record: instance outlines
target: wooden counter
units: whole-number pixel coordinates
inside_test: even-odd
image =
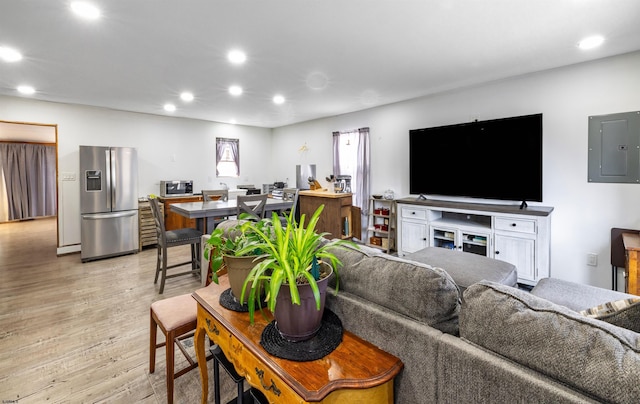
[[[300,215],[305,214],[308,220],[320,205],[325,205],[324,209],[318,221],[316,230],[320,232],[329,232],[328,238],[337,238],[348,239],[354,237],[359,239],[361,235],[360,224],[360,209],[356,207],[352,206],[352,193],[337,193],[329,191],[323,191],[307,190],[299,192],[299,197]]]
[[[158,197],[159,201],[164,204],[164,210],[165,230],[173,230],[183,228],[197,228],[196,219],[190,219],[172,211],[171,212],[170,205],[175,203],[194,202],[202,202],[202,195],[195,195],[193,196],[169,197]]]

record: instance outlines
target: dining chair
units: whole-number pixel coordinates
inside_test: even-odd
[[[241,213],[247,213],[252,216],[255,220],[259,220],[263,218],[266,210],[267,194],[258,194],[256,195],[238,195],[237,200],[237,217],[240,218]]]
[[[297,220],[296,214],[296,210],[298,201],[298,197],[299,189],[297,188],[283,188],[283,201],[293,201],[293,205],[288,209],[282,210],[280,213],[280,219],[282,226],[286,225],[287,221],[285,216],[288,216],[292,211],[295,219]]]
[[[201,240],[202,232],[192,228],[184,228],[172,230],[165,230],[164,216],[160,211],[158,199],[154,198],[149,198],[150,203],[156,226],[157,240],[157,263],[154,284],[157,283],[159,275],[161,275],[161,280],[159,294],[163,293],[166,279],[189,274],[196,275],[200,275],[200,258]],[[168,265],[167,251],[169,248],[183,245],[191,245],[191,260]],[[191,270],[167,275],[167,270],[187,265],[191,263]]]
[[[228,195],[229,193],[227,189],[217,189],[215,190],[202,190],[203,200],[204,201],[214,200],[218,200],[227,201],[228,199]],[[219,195],[220,199],[213,199]]]
[[[226,202],[229,198],[229,193],[228,189],[218,189],[214,190],[202,190],[203,201],[205,202],[213,200],[218,200]],[[219,216],[215,217],[210,217],[206,219],[206,223],[205,232],[210,233],[217,225],[223,221],[228,219],[228,216]]]

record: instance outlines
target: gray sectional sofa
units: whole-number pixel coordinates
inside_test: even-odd
[[[454,403],[578,403],[592,402],[640,403],[640,334],[581,314],[576,311],[609,301],[630,297],[621,293],[550,279],[541,282],[530,292],[513,287],[512,277],[507,276],[502,283],[489,279],[467,284],[463,294],[448,270],[467,280],[478,261],[484,268],[482,272],[490,278],[486,265],[492,262],[451,256],[451,261],[437,252],[413,257],[424,261],[420,262],[390,256],[366,247],[335,251],[344,264],[340,270],[339,293],[327,295],[327,307],[340,317],[346,329],[399,357],[405,365],[395,381],[395,401],[399,404]],[[430,255],[439,263],[437,267],[424,262]],[[497,266],[505,264],[494,259]]]

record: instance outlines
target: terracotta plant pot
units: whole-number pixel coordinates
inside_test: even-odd
[[[320,310],[317,310],[315,300],[311,286],[307,284],[297,285],[301,303],[299,306],[292,303],[288,284],[283,284],[278,295],[274,315],[276,322],[276,327],[283,338],[289,341],[295,342],[304,341],[310,339],[317,333],[320,328],[325,306],[326,294],[326,290],[333,271],[330,265],[324,262],[320,264],[325,266],[329,274],[317,282],[320,293],[321,301]]]
[[[227,271],[232,293],[236,300],[240,303],[240,298],[242,294],[243,285],[252,268],[263,259],[256,259],[256,256],[236,256],[224,255],[223,258]],[[243,305],[247,303],[247,298],[252,285],[250,282],[247,287],[247,292],[244,300]]]

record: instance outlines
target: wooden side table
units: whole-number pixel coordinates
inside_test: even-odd
[[[201,376],[202,388],[202,404],[206,403],[208,396],[208,378],[205,358],[205,334],[220,347],[237,371],[253,387],[261,390],[270,403],[312,403],[339,404],[344,403],[391,404],[394,399],[394,379],[404,365],[398,358],[345,330],[341,344],[328,355],[318,360],[303,362],[290,361],[270,355],[260,344],[262,331],[272,318],[269,313],[265,319],[261,313],[256,313],[254,324],[250,324],[248,313],[231,311],[221,306],[219,300],[221,293],[229,288],[228,275],[219,277],[219,284],[212,284],[193,293],[198,305],[195,344]]]
[[[639,267],[638,263],[640,248],[640,234],[636,233],[623,233],[622,235],[624,247],[626,252],[626,263],[625,292],[631,294],[640,295],[640,285],[638,281],[639,271]]]

